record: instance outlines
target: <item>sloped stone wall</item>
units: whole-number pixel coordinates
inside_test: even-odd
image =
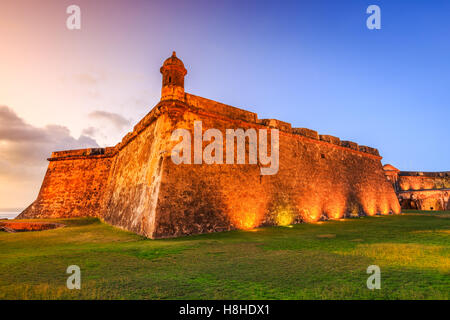
[[[139,128],[140,132],[134,135],[133,139],[123,144],[112,162],[111,169],[102,204],[103,208],[102,219],[111,224],[148,237],[152,237],[155,226],[155,213],[161,180],[162,158],[165,142],[162,137],[166,137],[164,123],[162,118],[154,118],[147,125]]]
[[[52,158],[49,159],[49,165],[44,180],[37,198],[25,211],[20,214],[17,218],[21,219],[28,218],[59,218],[89,216],[99,217],[102,213],[101,200],[104,194],[107,180],[111,164],[112,156],[103,154],[93,154],[92,149],[84,149],[71,152],[67,152],[63,155],[59,153],[54,153]]]

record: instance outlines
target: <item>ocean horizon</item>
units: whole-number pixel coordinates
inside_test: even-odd
[[[8,212],[4,211],[6,212],[0,212],[0,219],[13,219],[19,215],[20,213],[20,211],[12,212]]]

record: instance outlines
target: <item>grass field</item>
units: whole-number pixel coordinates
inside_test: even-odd
[[[450,299],[450,212],[437,212],[429,213],[410,211],[402,215],[369,217],[339,221],[329,221],[318,224],[301,224],[288,227],[269,227],[246,231],[236,231],[163,240],[150,240],[115,228],[91,218],[54,220],[66,224],[66,228],[37,232],[11,233],[0,232],[0,299]],[[66,289],[66,267],[77,264],[81,269],[81,290]],[[370,290],[365,286],[368,275],[365,271],[369,265],[378,265],[381,269],[381,290]]]

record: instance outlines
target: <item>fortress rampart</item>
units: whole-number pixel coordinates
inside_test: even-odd
[[[267,225],[284,225],[353,216],[396,213],[400,213],[400,206],[392,186],[385,178],[378,150],[328,135],[320,135],[316,131],[304,128],[292,128],[289,123],[274,119],[258,119],[257,114],[207,99],[186,93],[180,83],[171,83],[179,80],[184,69],[180,60],[172,56],[162,66],[163,79],[162,100],[114,147],[54,152],[49,160],[49,167],[39,194],[35,202],[21,214],[19,218],[53,217],[96,216],[113,225],[153,238],[160,238],[237,229],[247,229]],[[184,128],[193,134],[194,121],[202,121],[204,131],[211,128],[218,129],[224,136],[227,129],[279,129],[279,171],[273,175],[261,175],[260,164],[175,164],[171,158],[173,147],[177,142],[171,140],[171,134],[175,129]],[[174,73],[174,78],[164,79]],[[203,148],[209,143],[203,141]]]
[[[62,153],[54,152],[52,156],[49,160],[49,165],[37,199],[20,215],[24,217],[42,218],[63,217],[97,216],[101,210],[101,202],[112,159],[111,155],[93,155],[100,149],[85,149],[68,152],[63,156]]]
[[[389,164],[383,167],[387,178],[391,182],[398,197],[402,208],[407,209],[430,210],[450,210],[450,171],[436,172],[401,171]]]

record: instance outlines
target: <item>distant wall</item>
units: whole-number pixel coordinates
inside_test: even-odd
[[[450,171],[437,172],[401,171],[391,165],[384,165],[386,179],[392,184],[397,194],[401,207],[405,209],[429,210],[433,211],[440,210],[450,210],[450,203],[449,199],[450,191]]]
[[[401,191],[416,190],[428,190],[450,188],[450,172],[412,172],[400,171],[398,177],[398,181],[399,187]]]
[[[403,209],[412,209],[430,211],[446,210],[450,210],[450,189],[436,189],[434,190],[406,191],[402,191],[398,193],[399,201]]]
[[[95,149],[87,149],[58,152],[54,152],[49,160],[49,165],[37,199],[23,212],[17,218],[38,218],[42,217],[49,218],[74,217],[87,216],[100,216],[102,212],[101,201],[104,191],[110,168],[113,151],[111,148],[104,149],[99,148]]]

